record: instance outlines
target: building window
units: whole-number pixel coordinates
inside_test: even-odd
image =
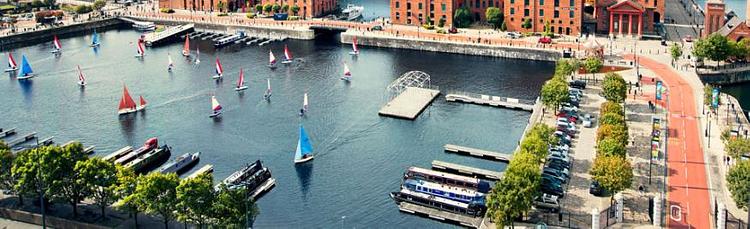
[[[544,0],[539,0],[539,5],[544,5]]]
[[[510,15],[514,15],[514,11],[515,13],[514,9],[515,8],[510,8]]]
[[[514,0],[510,0],[510,4],[514,4],[515,1]]]
[[[407,2],[407,10],[411,10],[411,3],[409,2]]]
[[[524,9],[524,17],[528,17],[529,15],[529,9]]]
[[[480,0],[475,0],[475,8],[480,8]]]
[[[557,10],[554,11],[554,16],[552,17],[556,18],[559,18],[559,11]]]
[[[658,0],[654,0],[654,7],[656,7],[658,3]]]
[[[400,13],[398,12],[396,12],[395,16],[398,21],[400,18]]]
[[[399,8],[400,4],[399,3],[401,2],[396,1],[395,6],[395,8]]]
[[[482,1],[482,8],[486,8],[486,1]]]
[[[422,10],[422,3],[418,3],[418,9],[421,10]]]
[[[430,4],[430,12],[434,11],[434,4]]]
[[[577,5],[575,5],[575,0],[570,0],[570,5],[571,9],[575,9],[573,8]]]
[[[444,3],[442,3],[441,6],[443,12],[447,11],[446,10],[446,4]]]
[[[540,9],[539,12],[539,16],[542,17],[544,16],[544,12],[543,9]]]
[[[493,7],[494,5],[494,1],[489,1],[489,7]]]
[[[524,6],[528,6],[529,4],[529,0],[524,0]]]
[[[559,0],[554,0],[554,6],[557,7],[559,6]]]
[[[571,10],[569,13],[569,18],[572,19],[573,19],[575,15],[575,11]]]

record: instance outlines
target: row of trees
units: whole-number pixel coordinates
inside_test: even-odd
[[[296,16],[300,9],[300,7],[296,5],[283,5],[267,3],[265,5],[261,4],[259,4],[255,5],[255,8],[256,12],[276,13],[287,12],[292,12],[294,16]]]
[[[0,189],[9,191],[19,197],[19,203],[23,206],[25,198],[43,199],[45,203],[52,201],[71,205],[75,218],[78,214],[78,204],[87,199],[92,200],[101,210],[101,217],[106,219],[106,208],[116,202],[118,208],[136,214],[136,224],[138,211],[161,216],[166,226],[173,218],[183,222],[201,225],[207,224],[228,226],[233,225],[243,225],[246,215],[254,217],[259,212],[253,201],[247,199],[245,189],[229,189],[222,186],[219,191],[213,189],[213,178],[209,173],[190,179],[180,180],[176,174],[151,173],[145,176],[137,175],[132,170],[97,157],[87,158],[80,143],[71,144],[65,147],[47,146],[22,151],[14,155],[6,145],[0,141]]]
[[[497,182],[487,197],[488,216],[495,222],[498,228],[502,228],[513,223],[513,219],[521,216],[531,210],[534,198],[538,196],[542,175],[540,165],[546,157],[548,153],[548,146],[556,143],[557,139],[553,135],[554,129],[544,124],[535,124],[529,131],[521,143],[518,151],[514,153],[513,157],[504,173],[503,179]]]
[[[541,90],[541,101],[545,106],[553,108],[557,110],[561,104],[568,101],[569,97],[569,87],[566,78],[574,72],[579,66],[578,61],[574,59],[559,59],[556,64],[555,72],[552,79],[546,81]]]
[[[736,136],[732,136],[731,132],[727,128],[721,135],[721,139],[725,147],[725,151],[728,156],[734,159],[735,164],[729,168],[726,178],[727,186],[737,207],[748,209],[749,208],[748,201],[750,201],[750,161],[742,160],[743,155],[750,152],[750,140]],[[710,103],[705,104],[710,106]]]
[[[627,154],[628,130],[624,110],[621,104],[624,100],[626,95],[627,86],[621,76],[615,73],[608,73],[605,76],[602,86],[603,94],[607,101],[602,104],[600,108],[600,124],[597,130],[596,156],[589,172],[594,180],[598,182],[600,186],[612,194],[625,190],[631,186],[633,177],[632,167],[630,163],[626,158]]]
[[[695,57],[704,58],[710,60],[719,62],[731,59],[739,59],[744,60],[750,57],[750,41],[743,39],[739,41],[729,40],[728,38],[717,33],[713,33],[707,37],[696,41],[692,52]]]

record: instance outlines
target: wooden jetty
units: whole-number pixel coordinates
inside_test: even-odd
[[[88,155],[93,154],[94,152],[95,146],[92,145],[92,146],[87,147],[83,149],[83,152]]]
[[[250,198],[254,199],[252,200],[257,200],[261,195],[269,191],[274,187],[276,183],[274,178],[268,178],[264,183],[257,188],[256,189],[253,193],[250,194]]]
[[[169,40],[173,38],[179,38],[182,34],[186,34],[194,31],[194,24],[190,23],[192,24],[181,25],[173,27],[170,27],[161,32],[155,33],[157,32],[145,34],[144,41],[147,46],[151,46],[158,45]]]
[[[15,128],[10,128],[12,129],[6,129],[0,130],[0,138],[3,138],[16,134]]]
[[[207,164],[195,171],[185,178],[188,179],[194,178],[202,174],[207,173],[212,173],[213,171],[213,165],[209,164]]]
[[[258,38],[253,38],[244,44],[249,45],[250,45],[258,41],[260,39]]]
[[[112,153],[103,157],[104,160],[113,162],[116,160],[134,150],[133,149],[131,146],[126,146]]]
[[[446,95],[446,100],[450,102],[458,102],[471,103],[475,104],[493,106],[497,107],[515,109],[527,111],[532,112],[534,109],[534,102],[518,99],[501,97],[497,96],[493,96],[477,94],[465,93],[451,93]]]
[[[12,148],[15,146],[25,142],[36,138],[36,132],[32,132],[10,141],[6,143],[8,146],[8,147]]]
[[[450,152],[459,154],[463,154],[476,157],[481,158],[509,163],[512,157],[512,154],[508,154],[490,151],[461,146],[449,144],[444,145],[444,149],[446,152]]]
[[[54,143],[53,138],[54,140],[54,136],[50,136],[50,137],[45,138],[41,140],[39,140],[37,146],[48,146],[53,144]]]
[[[414,87],[406,87],[406,89],[380,109],[379,115],[413,120],[440,94],[439,90],[430,89]]]
[[[475,228],[480,228],[483,218],[479,217],[473,217],[465,215],[458,214],[437,209],[423,206],[406,202],[401,202],[399,205],[399,211],[405,212],[417,215],[423,215],[433,219],[444,221],[454,222],[466,227]]]
[[[467,175],[474,177],[482,177],[486,179],[494,180],[496,181],[502,179],[503,175],[503,172],[498,172],[466,166],[442,161],[434,160],[432,163],[432,168],[437,170],[441,170],[445,171],[454,172]]]

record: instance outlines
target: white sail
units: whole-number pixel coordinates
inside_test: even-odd
[[[308,109],[308,104],[309,106],[308,99],[308,94],[306,93],[304,94],[303,103],[303,108],[301,108],[305,111],[309,110]]]

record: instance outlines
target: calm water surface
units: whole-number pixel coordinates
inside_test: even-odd
[[[59,58],[50,54],[51,42],[12,50],[20,64],[21,55],[26,55],[38,76],[26,82],[20,82],[8,74],[0,82],[0,127],[15,127],[22,133],[37,131],[41,137],[52,136],[60,143],[76,138],[87,145],[96,145],[97,155],[104,155],[127,145],[141,145],[145,139],[154,136],[173,147],[173,157],[186,152],[202,151],[200,164],[193,169],[208,163],[215,165],[214,179],[221,180],[246,163],[261,159],[272,171],[278,185],[258,202],[261,212],[256,227],[286,227],[329,228],[340,223],[344,215],[346,227],[444,227],[449,225],[399,212],[387,193],[397,190],[403,171],[409,166],[429,167],[432,160],[442,160],[494,170],[504,170],[505,164],[444,153],[443,144],[456,144],[510,153],[515,147],[530,114],[526,112],[463,104],[447,103],[441,96],[415,121],[378,117],[377,112],[389,96],[385,89],[390,82],[408,70],[422,70],[432,75],[432,83],[444,91],[457,90],[528,99],[536,98],[543,81],[552,75],[553,63],[524,61],[414,51],[364,47],[358,59],[348,55],[350,47],[338,43],[335,35],[319,37],[316,41],[286,41],[298,61],[272,71],[265,66],[269,48],[281,56],[284,43],[273,43],[267,46],[233,46],[215,51],[208,41],[194,42],[200,47],[202,64],[195,66],[180,54],[182,44],[178,43],[149,49],[144,61],[133,58],[138,33],[128,30],[100,32],[102,45],[97,51],[88,47],[90,36],[62,39],[63,53]],[[305,125],[317,154],[315,160],[300,167],[292,163],[300,123]],[[142,94],[150,103],[147,111],[120,117],[116,112],[124,83],[134,98]],[[215,95],[225,108],[222,118],[216,121],[209,118],[211,95]],[[244,69],[249,88],[241,95],[233,90],[240,68]],[[221,58],[226,78],[218,83],[209,78],[214,73],[213,59]],[[75,65],[80,65],[87,76],[88,84],[82,91],[76,84]],[[304,92],[309,93],[310,109],[306,118],[299,118],[298,113]],[[271,103],[261,100],[267,78],[271,79],[273,96]],[[350,84],[342,82],[343,62],[349,63],[354,79]],[[173,73],[167,72],[167,53],[177,62]]]

